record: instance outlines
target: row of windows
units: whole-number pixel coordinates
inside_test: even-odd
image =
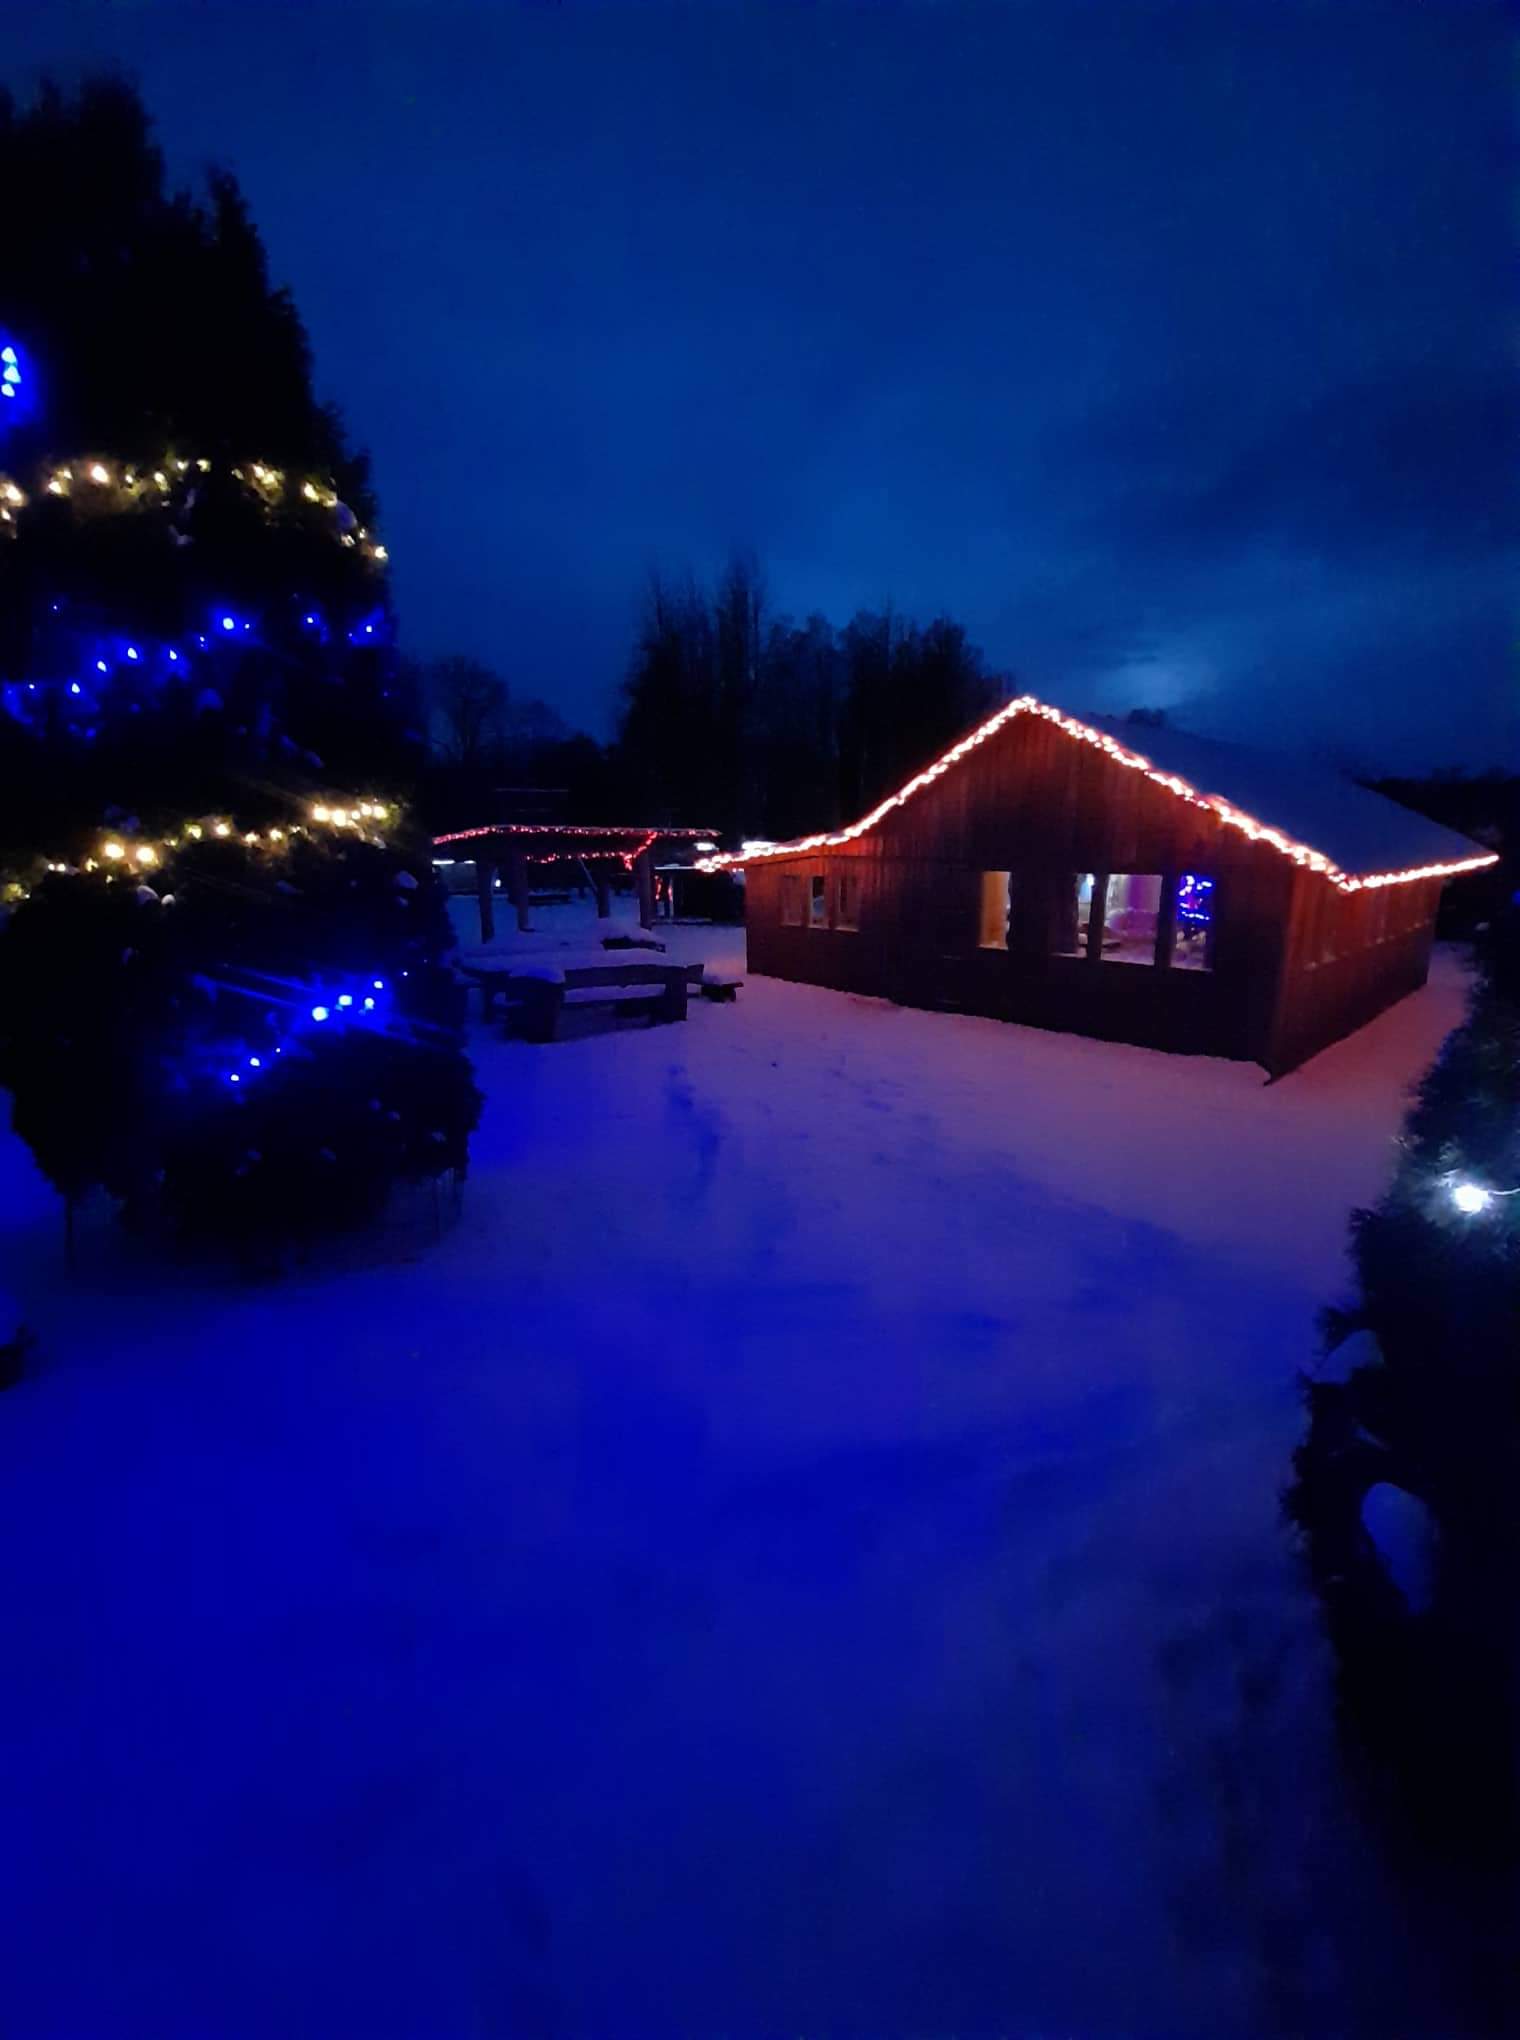
[[[1213,969],[1214,880],[1198,873],[1183,873],[1171,882],[1171,901],[1166,900],[1167,880],[1159,873],[1095,874],[1087,871],[1057,883],[1053,918],[1047,923],[1051,953],[1147,967],[1171,967],[1204,971]],[[1007,949],[1016,919],[1012,873],[996,871],[981,874],[980,947]]]
[[[1169,913],[1163,913],[1166,882],[1161,873],[1073,874],[1066,880],[1045,881],[1021,925],[1022,940],[1012,941],[1017,903],[1011,871],[988,871],[980,874],[978,941],[983,950],[1036,946],[1029,938],[1038,929],[1039,945],[1058,955],[1087,956],[1123,964],[1209,970],[1213,967],[1214,881],[1190,872],[1173,879]],[[837,869],[833,874],[833,915],[831,919],[828,875],[781,874],[781,925],[854,933],[860,926],[861,880],[857,873]]]

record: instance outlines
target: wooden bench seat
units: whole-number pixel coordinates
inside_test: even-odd
[[[602,986],[571,986],[565,989],[562,1003],[566,1006],[631,1005],[657,1005],[666,998],[666,988],[660,985],[627,984]]]

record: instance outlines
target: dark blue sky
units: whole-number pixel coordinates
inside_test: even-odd
[[[1467,0],[1149,4],[584,6],[63,4],[8,0],[0,70],[12,87],[110,60],[137,76],[181,177],[215,157],[233,166],[312,334],[320,383],[372,451],[406,646],[420,653],[469,650],[600,733],[609,728],[643,578],[652,566],[711,572],[735,544],[758,552],[777,609],[946,608],[1031,688],[1076,708],[1159,704],[1214,732],[1313,741],[1358,764],[1516,763],[1519,551],[1512,44],[1503,5]]]

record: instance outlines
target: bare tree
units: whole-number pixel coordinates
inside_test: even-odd
[[[509,688],[502,678],[479,660],[457,655],[434,660],[426,670],[425,681],[437,749],[444,762],[465,768],[489,763],[502,750],[507,733]]]

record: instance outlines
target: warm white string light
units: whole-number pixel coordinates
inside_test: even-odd
[[[134,501],[166,496],[173,485],[171,476],[211,473],[212,462],[205,458],[167,457],[144,476],[133,467],[91,457],[52,465],[41,488],[55,497],[69,497],[81,472],[97,492],[107,490]],[[230,467],[227,472],[269,509],[276,508],[286,493],[288,478],[283,470],[258,461]],[[388,550],[361,524],[339,533],[340,541],[381,566],[389,562]],[[16,513],[25,508],[30,499],[26,491],[9,475],[0,474],[0,523],[15,528]],[[297,486],[302,500],[334,512],[344,507],[334,487],[318,478],[303,478]]]
[[[822,832],[785,843],[757,846],[700,861],[699,869],[716,870],[838,846],[857,840],[1021,715],[1032,714],[1055,724],[1073,739],[1093,745],[1119,765],[1136,770],[1177,797],[1212,814],[1253,841],[1264,841],[1295,863],[1321,874],[1345,893],[1440,878],[1491,866],[1498,861],[1498,853],[1481,853],[1465,860],[1360,876],[1346,873],[1328,856],[1249,816],[1219,796],[1203,793],[1179,776],[1160,770],[1143,754],[1133,751],[1108,734],[1026,694],[1011,701],[857,822],[835,832]]]
[[[236,831],[234,822],[224,815],[184,821],[177,833],[146,840],[108,832],[78,866],[54,859],[36,859],[33,865],[54,876],[102,871],[108,879],[135,868],[140,875],[157,868],[165,856],[185,843],[203,840],[207,833],[218,840],[230,840],[236,832],[247,849],[278,855],[313,831],[299,824],[284,828]],[[386,839],[374,826],[392,819],[399,813],[395,805],[368,798],[349,807],[315,803],[310,811],[311,822],[381,847]],[[26,882],[11,877],[0,889],[0,898],[12,905],[30,896]]]
[[[1449,1171],[1443,1180],[1452,1203],[1463,1216],[1470,1217],[1480,1216],[1491,1209],[1497,1200],[1520,1196],[1520,1186],[1504,1189],[1496,1189]]]

